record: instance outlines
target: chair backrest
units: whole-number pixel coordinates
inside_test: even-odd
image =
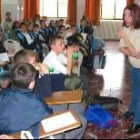
[[[9,39],[4,42],[4,46],[8,54],[9,57],[10,55],[10,57],[15,55],[16,53],[22,49],[24,48],[16,41],[11,39]]]

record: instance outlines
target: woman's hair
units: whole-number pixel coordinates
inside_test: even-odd
[[[31,82],[35,81],[36,76],[36,72],[35,68],[31,65],[27,63],[21,63],[19,64],[14,66],[11,71],[11,82],[14,87],[24,89],[28,89]]]
[[[132,27],[133,25],[134,29],[139,29],[140,27],[140,7],[136,4],[131,4],[127,6],[126,6],[123,13],[123,21],[124,19],[125,14],[124,16],[125,12],[125,10],[129,10],[132,18],[133,23],[132,21]],[[124,26],[126,27],[126,24],[124,20],[123,25]]]
[[[13,58],[12,66],[13,64],[13,66],[18,64],[21,63],[29,63],[29,59],[32,57],[34,57],[37,63],[38,61],[39,63],[39,57],[36,53],[31,50],[19,50],[21,51],[17,52]]]

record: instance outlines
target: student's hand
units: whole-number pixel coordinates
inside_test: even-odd
[[[46,64],[42,63],[38,63],[35,65],[36,71],[37,69],[42,76],[45,74],[48,74],[49,73],[48,68],[48,66]]]
[[[67,52],[68,57],[72,57],[73,51],[74,53],[74,48],[72,47],[68,47]]]
[[[13,137],[12,136],[4,135],[0,135],[0,139],[13,139]]]

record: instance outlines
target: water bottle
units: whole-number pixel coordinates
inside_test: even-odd
[[[78,53],[76,52],[75,51],[72,55],[73,60],[74,59],[78,59],[79,57]]]
[[[50,72],[54,72],[54,68],[52,67],[48,67],[48,71]]]

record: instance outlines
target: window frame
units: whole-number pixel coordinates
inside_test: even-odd
[[[123,20],[123,18],[115,18],[116,16],[116,12],[117,6],[116,8],[117,2],[117,0],[115,0],[114,5],[114,13],[113,18],[109,19],[110,18],[103,18],[102,15],[103,11],[102,10],[103,5],[101,1],[101,11],[100,20]]]
[[[57,0],[57,15],[56,17],[54,17],[46,16],[49,18],[63,18],[61,19],[66,18],[68,18],[68,14],[66,17],[59,17],[58,15],[59,15],[58,11],[59,13],[59,0]],[[43,6],[43,10],[41,11],[44,11],[44,6]],[[43,5],[44,5],[44,0],[43,1]],[[68,6],[67,7],[68,9]]]

